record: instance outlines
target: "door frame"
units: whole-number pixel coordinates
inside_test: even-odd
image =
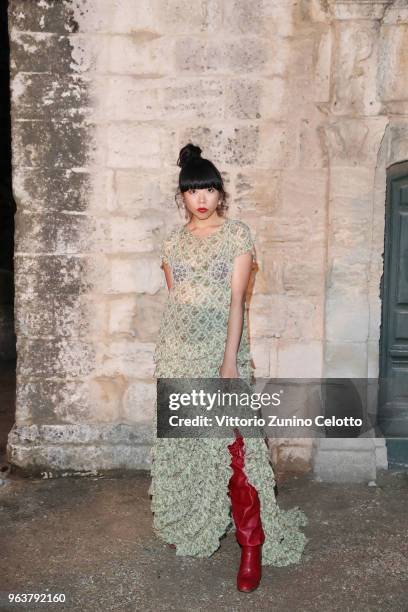
[[[408,176],[408,160],[404,160],[393,164],[386,169],[385,214],[384,239],[384,247],[383,256],[384,266],[380,284],[381,314],[381,321],[379,345],[379,380],[377,413],[380,414],[386,392],[381,381],[385,376],[387,363],[387,345],[389,330],[389,323],[390,319],[388,309],[391,273],[391,251],[392,225],[393,216],[392,213],[392,191],[393,181],[404,176]],[[387,437],[386,441],[389,469],[408,468],[408,438],[396,438]]]

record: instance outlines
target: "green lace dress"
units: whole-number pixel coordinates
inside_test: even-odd
[[[154,356],[156,378],[181,378],[218,377],[224,354],[231,296],[231,277],[234,257],[251,250],[255,260],[250,230],[246,224],[238,220],[226,218],[220,229],[206,237],[195,236],[184,225],[173,230],[162,243],[161,252],[162,260],[171,266],[173,282],[162,318]],[[150,489],[154,531],[163,541],[177,545],[176,554],[207,558],[219,548],[221,537],[233,528],[228,483],[232,473],[230,452],[226,446],[235,440],[232,433],[230,438],[179,438],[155,438],[152,449],[151,484]],[[299,508],[284,511],[278,507],[274,493],[274,476],[264,438],[245,438],[245,471],[251,484],[257,489],[261,507],[261,518],[265,536],[262,557],[262,564],[281,566],[299,562],[307,539],[300,527],[307,524],[307,518]],[[252,369],[247,334],[247,319],[245,310],[243,330],[237,360],[239,376],[250,380]]]

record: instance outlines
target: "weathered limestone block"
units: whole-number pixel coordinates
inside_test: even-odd
[[[336,250],[336,256],[331,256],[329,262],[329,268],[327,278],[328,288],[334,288],[339,294],[351,287],[358,287],[362,288],[367,286],[369,272],[366,255],[367,253],[367,248],[355,248],[351,249],[346,245],[343,249],[337,248],[331,250]]]
[[[162,295],[157,294],[153,296],[145,294],[126,296],[111,299],[109,303],[109,314],[108,329],[110,334],[125,334],[135,338],[143,342],[154,342],[156,339],[166,297],[165,290]]]
[[[377,97],[376,84],[377,86],[378,44],[380,26],[377,21],[358,21],[354,22],[340,21],[336,27],[336,37],[337,45],[334,68],[332,96],[330,110],[333,115],[348,115],[357,114],[361,116],[377,115],[381,109],[381,104]]]
[[[282,179],[285,186],[285,197],[282,198],[280,205],[277,210],[276,217],[280,221],[290,220],[296,227],[299,223],[310,224],[312,231],[307,233],[303,239],[307,238],[309,245],[318,242],[322,242],[325,236],[326,228],[326,208],[325,204],[326,198],[326,191],[328,172],[322,169],[317,170],[298,168],[296,172],[284,170],[282,174]],[[292,222],[296,219],[296,223]]]
[[[183,114],[183,119],[205,119],[220,120],[224,118],[224,90],[227,86],[218,79],[210,78],[202,78],[198,79],[166,77],[161,79],[153,78],[141,78],[137,75],[121,75],[97,79],[95,87],[100,93],[102,99],[95,116],[102,120],[115,121],[125,120],[134,121],[156,120],[161,121],[165,112],[166,120],[177,119]]]
[[[278,348],[278,363],[277,376],[291,378],[321,378],[323,369],[323,345],[321,341],[311,341],[307,342],[288,340],[280,338]]]
[[[365,378],[367,375],[367,342],[326,342],[325,365],[324,377],[346,377]]]
[[[332,29],[327,28],[325,31],[320,32],[320,35],[318,39],[317,56],[315,60],[313,79],[313,83],[314,93],[313,97],[316,102],[328,102],[330,99],[330,87],[331,79],[332,59],[334,52],[334,35]],[[313,2],[314,6],[320,1],[317,0],[317,2]]]
[[[44,167],[29,168],[21,166],[15,166],[13,173],[13,191],[20,212],[40,213],[53,212],[75,212],[80,213],[85,211],[87,207],[87,201],[86,196],[91,188],[92,177],[88,172],[75,169],[52,169]]]
[[[163,221],[159,216],[148,213],[137,219],[125,216],[118,216],[104,220],[104,226],[106,238],[101,240],[99,245],[103,252],[116,254],[121,253],[142,253],[151,252],[156,249],[156,242],[155,235],[159,229],[163,226]]]
[[[364,204],[367,199],[372,195],[372,191],[375,178],[375,172],[374,168],[360,167],[353,167],[353,168],[338,166],[332,166],[329,171],[330,183],[330,192],[331,196],[345,198],[358,198]]]
[[[61,73],[69,74],[71,71],[71,64],[72,60],[71,51],[71,41],[69,36],[58,35],[47,32],[18,31],[11,20],[10,37],[10,41],[11,59],[10,66],[13,75],[16,71],[30,73],[46,73],[50,71],[50,67],[52,64],[52,73],[61,75]]]
[[[405,121],[392,118],[394,119],[390,119],[389,129],[386,135],[386,142],[387,146],[384,147],[384,163],[387,167],[393,163],[398,163],[399,161],[407,159],[408,155],[408,126]]]
[[[126,422],[135,423],[144,422],[149,424],[152,420],[155,407],[156,397],[156,385],[154,382],[150,382],[137,380],[130,383],[124,395],[123,402],[123,417]]]
[[[353,174],[351,171],[350,176],[350,183],[348,187],[349,196],[335,195],[340,192],[347,192],[347,188],[344,189],[343,185],[334,182],[332,186],[330,202],[330,219],[334,226],[333,233],[335,233],[337,228],[349,227],[351,232],[354,224],[356,235],[363,232],[362,225],[366,225],[371,219],[372,213],[372,196],[368,184],[366,187],[353,184]],[[332,173],[333,178],[336,179],[335,173]]]
[[[89,375],[93,370],[95,359],[95,350],[93,345],[77,338],[62,337],[51,340],[40,338],[30,339],[22,337],[17,337],[17,350],[19,357],[17,364],[17,373],[20,381],[25,377],[58,377],[65,378]]]
[[[165,157],[168,163],[176,158],[176,149],[174,145],[174,130],[165,130],[152,125],[141,125],[134,123],[120,122],[110,124],[106,130],[106,165],[115,168],[131,168],[135,167],[158,168],[162,165],[162,157]]]
[[[157,258],[153,259],[145,257],[129,257],[124,255],[121,257],[112,257],[110,264],[110,283],[106,290],[107,293],[142,293],[155,294],[160,288],[164,286],[164,276],[158,264]]]
[[[156,33],[171,36],[187,33],[216,32],[222,25],[222,13],[220,0],[210,0],[198,4],[191,11],[191,4],[183,0],[183,2],[172,0],[140,0],[136,3],[132,0],[115,0],[114,4],[111,0],[86,0],[87,10],[86,15],[81,9],[81,3],[72,6],[73,17],[81,23],[81,32],[108,32],[118,34],[131,34],[139,31]]]
[[[77,31],[78,25],[73,18],[73,7],[54,0],[42,0],[40,7],[37,3],[15,2],[11,2],[9,6],[9,19],[14,28],[24,31],[31,32],[52,32],[63,34]]]
[[[161,80],[148,78],[142,79],[136,75],[130,75],[122,74],[97,77],[94,81],[94,87],[101,99],[94,116],[99,120],[108,122],[115,121],[141,121],[155,119],[160,119],[161,105],[161,91],[162,85]]]
[[[329,0],[328,6],[334,18],[340,20],[352,20],[356,19],[367,20],[369,19],[378,20],[382,19],[389,4],[390,4],[389,0]]]
[[[208,78],[192,79],[178,77],[176,78],[166,79],[165,83],[161,85],[161,103],[160,112],[162,117],[164,112],[167,118],[177,120],[182,116],[184,120],[191,120],[195,122],[202,119],[215,121],[223,119],[225,115],[224,91],[226,87],[225,83],[218,79]]]
[[[259,79],[260,93],[258,116],[256,114],[255,117],[261,120],[266,120],[283,121],[286,116],[287,110],[288,97],[289,93],[285,79],[281,76],[268,75],[266,78]]]
[[[252,34],[243,38],[221,38],[221,37],[205,39],[186,37],[176,38],[174,50],[175,69],[182,74],[226,73],[255,72],[269,71],[273,60],[268,58],[268,50],[263,40]]]
[[[124,35],[108,36],[106,42],[109,49],[105,71],[114,74],[118,74],[139,75],[149,77],[161,77],[173,72],[175,59],[173,57],[176,52],[178,39],[174,39],[162,36],[158,33],[154,31],[144,30],[136,30],[130,34]]]
[[[269,339],[270,350],[269,351],[269,360],[270,366],[269,377],[278,377],[278,356],[279,344],[280,340],[277,338]]]
[[[269,377],[270,373],[270,339],[254,337],[253,339],[251,336],[250,345],[250,350],[253,364],[256,369],[256,376],[265,378]]]
[[[0,270],[0,360],[5,361],[16,359],[16,333],[14,321],[14,295],[13,297],[14,288],[13,275],[11,270],[4,268]]]
[[[379,339],[373,341],[369,340],[367,344],[367,378],[378,378],[379,374]]]
[[[263,83],[259,80],[253,80],[238,78],[228,79],[225,89],[225,119],[229,120],[234,119],[248,119],[255,120],[261,118],[260,109],[261,94],[263,89]]]
[[[348,294],[343,291],[339,292],[331,291],[326,301],[326,333],[327,341],[335,343],[340,342],[367,342],[368,337],[369,315],[369,306],[366,294],[358,294],[350,290]]]
[[[108,473],[117,474],[132,470],[149,469],[150,465],[149,449],[152,441],[152,426],[141,423],[135,425],[115,423],[98,425],[94,424],[50,425],[14,426],[9,436],[8,453],[10,460],[15,466],[23,468],[27,472],[47,478],[77,474],[84,475],[95,475]]]
[[[307,16],[310,21],[325,25],[328,21],[329,15],[328,9],[329,9],[328,5],[325,1],[319,0],[309,0],[308,5],[303,5],[307,12]]]
[[[407,48],[408,40],[408,23],[396,26],[392,25],[388,26],[383,26],[381,30],[381,37],[379,43],[381,60],[378,66],[378,91],[380,99],[384,102],[401,101],[408,101],[408,90],[406,78],[408,67],[408,52]]]
[[[286,122],[264,121],[261,128],[257,126],[259,144],[257,149],[256,164],[257,167],[264,170],[270,169],[271,171],[284,168],[292,168],[297,166],[298,149],[297,140],[297,128],[296,124]]]
[[[206,127],[199,127],[182,129],[181,136],[181,142],[201,142],[200,147],[206,151],[206,156],[216,164],[223,165],[233,166],[250,165],[254,163],[258,144],[258,130],[257,126],[249,125],[241,125],[237,127],[223,123],[218,126]]]
[[[298,473],[308,473],[311,469],[311,464],[314,451],[314,441],[311,439],[273,439],[269,438],[268,443],[271,450],[272,458],[274,469],[278,474]]]
[[[346,272],[349,265],[352,270],[356,264],[361,264],[365,265],[366,273],[368,279],[368,269],[370,254],[370,244],[362,240],[365,233],[361,227],[357,233],[353,227],[350,231],[340,229],[334,232],[332,241],[330,245],[330,255],[329,260],[330,268],[337,265],[337,271]],[[330,286],[332,283],[332,279],[330,274]],[[357,272],[359,271],[357,266]]]
[[[269,338],[283,333],[285,326],[284,300],[282,296],[256,294],[251,297],[249,314],[250,324],[250,330],[251,338]]]
[[[133,378],[149,378],[153,376],[154,366],[153,357],[154,343],[144,343],[133,340],[123,339],[119,340],[112,340],[107,344],[100,347],[98,358],[99,362],[96,367],[98,375],[110,377],[123,376]]]
[[[11,91],[15,111],[13,114],[16,119],[26,119],[39,120],[68,117],[74,119],[89,116],[92,111],[88,87],[90,79],[78,74],[67,75],[64,79],[57,79],[54,74],[32,73],[17,73],[12,82]]]
[[[348,438],[328,438],[319,440],[319,445],[314,460],[314,475],[319,479],[324,481],[339,482],[368,482],[376,479],[376,455],[374,439],[370,438],[346,439]]]
[[[36,379],[22,380],[17,390],[19,404],[24,406],[25,419],[19,418],[19,425],[30,424],[34,422],[38,424],[78,424],[109,422],[116,420],[120,414],[120,402],[123,391],[123,382],[119,377],[114,379],[94,379],[90,381],[79,380],[68,380]]]
[[[304,245],[308,243],[307,238],[317,246],[322,241],[321,224],[318,233],[314,232],[315,226],[312,218],[304,214],[299,214],[296,218],[295,224],[293,217],[285,214],[283,208],[270,216],[266,216],[262,219],[258,219],[258,225],[262,226],[262,221],[267,223],[268,227],[268,236],[260,235],[258,241],[260,249],[267,253],[267,249],[275,247],[275,253],[278,246],[284,248],[290,246],[295,248],[300,244]]]
[[[162,32],[173,35],[197,33],[207,33],[215,36],[220,35],[224,25],[223,18],[225,19],[225,6],[222,0],[207,0],[204,2],[195,3],[193,11],[189,0],[155,0],[153,3],[154,9],[155,23]]]
[[[388,121],[387,117],[380,116],[367,119],[354,119],[344,118],[331,121],[325,129],[326,143],[329,153],[331,166],[342,166],[375,167],[377,160],[377,153]]]
[[[89,287],[85,274],[86,261],[79,257],[71,257],[41,256],[33,257],[15,255],[15,275],[16,289],[15,308],[15,325],[17,334],[24,336],[44,337],[77,336],[85,338],[88,333],[89,316],[87,316],[85,296]]]
[[[103,326],[105,315],[105,304],[95,297],[84,295],[73,295],[68,298],[64,296],[53,295],[37,296],[19,295],[15,304],[15,311],[17,315],[16,330],[20,335],[28,337],[52,337],[56,336],[77,337],[88,340],[98,336]]]
[[[278,2],[275,0],[266,0],[261,3],[256,2],[253,6],[259,11],[259,15],[262,16],[259,27],[263,35],[278,34],[284,39],[293,35],[296,27],[296,20],[299,16],[296,12],[296,4]],[[302,5],[302,14],[304,15],[308,7]],[[238,22],[243,28],[244,20],[242,17]]]
[[[322,171],[322,175],[325,176],[325,169],[329,165],[327,148],[326,146],[324,128],[325,121],[323,113],[316,109],[308,118],[302,118],[299,124],[299,131],[298,135],[299,143],[298,154],[297,158],[299,167],[303,169],[310,169],[314,171],[318,169]]]
[[[138,30],[156,31],[157,27],[157,19],[155,13],[157,3],[161,0],[140,0],[136,3],[132,0],[116,0],[113,2],[110,0],[86,0],[86,6],[87,10],[85,13],[81,3],[73,5],[73,15],[80,25],[81,32],[86,33],[106,33],[121,34],[132,33]]]
[[[301,256],[284,257],[282,263],[282,289],[284,293],[288,295],[311,296],[322,296],[324,292],[326,257],[324,246],[314,245],[308,251],[307,258],[302,252]]]
[[[287,339],[317,339],[321,337],[322,333],[321,317],[323,305],[320,297],[299,298],[298,296],[268,295],[257,294],[252,297],[250,314],[251,318],[251,336],[256,337],[283,337]]]
[[[174,197],[177,187],[177,178],[173,170],[166,172],[161,169],[131,169],[125,170],[119,169],[114,172],[108,191],[107,209],[113,214],[130,216],[137,219],[148,212],[153,213],[161,219],[163,214],[166,219],[166,231],[171,228],[172,224],[176,225],[182,221],[182,217],[178,215]],[[176,164],[176,158],[173,163]]]
[[[89,251],[89,237],[93,235],[96,230],[96,224],[94,219],[83,214],[53,212],[49,214],[31,213],[27,209],[21,214],[18,210],[15,219],[15,247],[17,253],[42,253],[60,255],[71,255]]]
[[[274,294],[283,293],[282,272],[283,263],[271,253],[262,249],[261,244],[257,250],[257,268],[254,280],[254,292],[257,294]]]
[[[136,296],[131,296],[127,296],[111,299],[109,303],[109,313],[108,328],[110,334],[127,334],[135,338],[136,332],[133,322],[136,308]]]
[[[278,208],[281,197],[281,171],[274,171],[253,169],[246,169],[245,172],[240,171],[236,174],[233,186],[234,190],[234,202],[240,214],[249,211],[254,211],[259,216],[267,216],[272,213]]]
[[[396,24],[396,25],[408,23],[408,8],[407,3],[403,0],[395,0],[387,6],[382,20],[382,23],[386,25]]]
[[[36,256],[22,255],[17,254],[16,258],[15,281],[19,291],[17,294],[44,297],[47,299],[51,296],[59,297],[64,297],[69,300],[70,297],[84,293],[89,289],[89,282],[85,276],[86,262],[84,257],[66,256],[52,256],[40,255]]]
[[[248,3],[243,0],[230,0],[230,2],[224,4],[223,8],[224,18],[224,25],[227,24],[230,32],[236,35],[241,35],[250,31],[263,33],[262,30],[265,22],[264,17],[270,13],[269,2],[262,2],[262,0],[255,0],[251,3]]]
[[[335,257],[335,249],[343,247],[348,248],[351,250],[356,249],[360,251],[365,251],[369,260],[369,240],[371,236],[370,225],[372,206],[372,201],[355,198],[332,198],[330,204],[331,237],[330,238],[330,254]],[[364,249],[365,245],[368,248]]]
[[[373,438],[375,449],[375,456],[376,468],[381,470],[382,469],[388,469],[389,465],[388,464],[387,448],[386,446],[385,439],[381,438]]]
[[[12,131],[16,149],[16,155],[15,164],[32,167],[49,167],[53,169],[64,168],[69,168],[86,165],[88,158],[88,149],[82,145],[87,136],[89,130],[81,123],[66,119],[45,122],[39,121],[14,121]],[[66,146],[68,141],[70,147]]]

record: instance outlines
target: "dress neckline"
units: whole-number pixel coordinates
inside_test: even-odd
[[[218,235],[222,232],[228,221],[228,218],[225,218],[224,222],[221,224],[220,228],[210,234],[206,236],[201,236],[201,237],[196,235],[189,230],[186,225],[183,225],[183,231],[192,237],[198,240],[205,240],[217,235]]]

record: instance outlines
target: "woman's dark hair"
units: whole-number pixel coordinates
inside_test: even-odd
[[[228,208],[226,202],[227,194],[224,188],[223,180],[219,171],[213,163],[209,160],[201,157],[202,151],[200,147],[188,142],[180,151],[177,164],[181,169],[179,175],[179,190],[176,196],[177,206],[181,207],[179,202],[180,194],[190,189],[203,189],[212,187],[218,190],[221,195],[221,201],[217,208],[217,212],[222,216]]]

